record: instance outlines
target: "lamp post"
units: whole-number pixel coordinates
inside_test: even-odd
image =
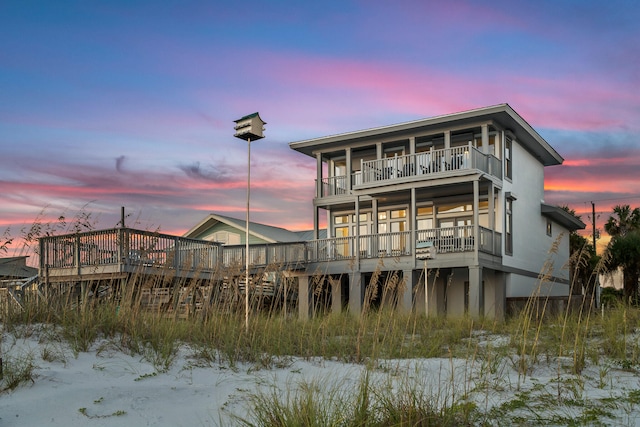
[[[248,332],[249,326],[249,234],[250,212],[250,182],[251,142],[257,140],[264,138],[263,132],[265,123],[260,117],[258,112],[251,114],[234,121],[236,124],[234,128],[236,132],[234,136],[240,139],[246,140],[248,144],[248,157],[247,180],[246,215],[245,238],[245,327]]]

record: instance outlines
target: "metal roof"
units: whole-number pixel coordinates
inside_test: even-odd
[[[17,257],[12,257],[0,258],[0,278],[26,278],[38,274],[38,268],[30,267],[26,265],[26,260],[29,256],[19,256]]]
[[[554,206],[542,203],[541,206],[541,214],[553,220],[559,224],[564,226],[571,231],[575,231],[579,229],[585,229],[586,225],[580,220],[562,208],[557,206]]]
[[[285,242],[290,243],[303,241],[303,235],[278,227],[263,224],[250,221],[249,226],[249,233],[254,236],[271,243],[280,243]],[[190,237],[199,235],[210,228],[218,222],[221,222],[243,231],[246,232],[246,220],[239,219],[213,213],[208,215],[205,219],[182,236],[185,237]]]
[[[493,121],[502,128],[511,130],[518,142],[535,156],[544,166],[557,165],[562,163],[564,159],[507,103],[422,119],[391,125],[327,136],[289,143],[290,148],[312,157],[316,156],[314,152],[339,147],[347,143],[378,139],[382,137],[406,137],[419,132],[436,132],[444,131],[449,127],[469,125],[484,121]]]

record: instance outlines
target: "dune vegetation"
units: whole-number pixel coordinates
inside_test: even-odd
[[[224,366],[232,370],[259,370],[288,369],[297,361],[324,361],[362,368],[357,382],[336,378],[310,378],[288,383],[257,384],[255,389],[245,391],[246,408],[242,411],[221,409],[216,425],[296,426],[575,425],[636,425],[640,401],[640,383],[637,378],[640,361],[640,309],[613,299],[597,310],[592,296],[573,295],[574,302],[561,312],[553,313],[533,300],[520,312],[505,319],[433,316],[398,311],[392,303],[374,307],[366,303],[361,314],[321,312],[309,319],[299,319],[295,311],[253,302],[247,329],[242,305],[225,306],[226,301],[213,301],[212,308],[185,316],[177,310],[149,309],[140,296],[140,289],[158,287],[165,279],[133,276],[116,297],[102,298],[98,294],[74,296],[61,291],[44,298],[26,294],[21,304],[3,305],[0,348],[1,368],[0,393],[9,393],[38,381],[37,360],[63,361],[67,356],[53,343],[63,343],[75,357],[84,352],[109,348],[142,358],[152,364],[159,376],[177,363],[179,352],[188,347],[191,359],[203,366]],[[19,354],[12,343],[37,334],[41,354]],[[380,288],[384,293],[398,286],[389,275]],[[174,298],[185,289],[176,287]]]

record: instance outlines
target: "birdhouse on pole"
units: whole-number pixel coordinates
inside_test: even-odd
[[[436,255],[436,249],[432,241],[428,241],[424,242],[417,242],[415,254],[416,254],[416,259],[420,260],[435,259]]]
[[[264,126],[266,123],[260,117],[258,112],[251,114],[234,121],[236,124],[234,129],[236,130],[235,137],[248,141],[252,141],[264,138]]]

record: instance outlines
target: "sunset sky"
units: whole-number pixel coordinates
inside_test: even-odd
[[[640,205],[640,1],[421,1],[186,1],[39,1],[5,0],[0,3],[0,229],[14,234],[35,221],[89,214],[96,228],[115,228],[120,218],[120,206],[126,206],[128,226],[181,235],[212,212],[244,219],[246,204],[247,144],[233,137],[234,120],[258,110],[266,123],[266,138],[252,144],[251,220],[296,230],[312,228],[315,161],[289,149],[288,142],[391,124],[508,102],[566,159],[564,165],[546,168],[545,203],[571,206],[590,224],[591,202],[595,202],[600,229],[615,204]]]

